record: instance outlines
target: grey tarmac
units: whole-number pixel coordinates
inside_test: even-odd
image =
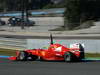
[[[12,61],[5,59],[0,59],[0,75],[99,75],[100,73],[100,61],[89,61],[81,62],[67,63],[63,61],[51,61],[53,62],[49,61],[37,61],[39,60],[35,61]]]

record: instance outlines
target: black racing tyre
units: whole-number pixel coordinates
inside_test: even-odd
[[[27,59],[27,53],[23,51],[20,51],[19,56],[18,54],[17,60],[24,61],[28,60]]]
[[[67,52],[64,54],[64,58],[65,62],[72,62],[73,61],[73,57],[71,52]]]

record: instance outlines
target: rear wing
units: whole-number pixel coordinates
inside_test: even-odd
[[[77,43],[73,43],[75,44],[70,44],[70,48],[72,49],[79,50],[84,49],[85,45],[83,44]]]

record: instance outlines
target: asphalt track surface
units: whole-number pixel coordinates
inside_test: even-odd
[[[51,61],[53,62],[47,61],[37,61],[39,60],[35,61],[11,61],[7,59],[4,59],[0,58],[0,75],[100,75],[100,61],[88,61],[90,60],[82,62],[67,63],[63,61],[62,62],[58,61]]]

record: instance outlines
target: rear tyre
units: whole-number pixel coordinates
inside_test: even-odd
[[[23,51],[20,51],[19,56],[18,54],[17,60],[24,61],[28,60],[27,59],[27,53]]]
[[[64,58],[65,62],[72,62],[73,61],[73,57],[71,52],[67,52],[64,54]]]

